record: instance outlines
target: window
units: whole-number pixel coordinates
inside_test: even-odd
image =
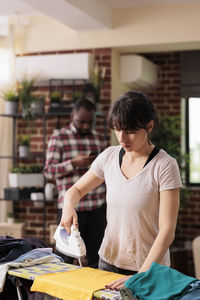
[[[186,176],[187,182],[188,184],[193,185],[200,185],[200,97],[189,97],[186,101],[186,150],[189,155],[189,162]]]

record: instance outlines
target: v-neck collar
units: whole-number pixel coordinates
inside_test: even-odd
[[[119,161],[119,155],[120,151],[122,148],[123,147],[119,147],[117,154],[117,158],[116,161],[118,170],[120,174],[120,175],[123,179],[124,180],[128,182],[128,181],[132,181],[133,180],[137,177],[142,173],[146,171],[147,167],[148,169],[150,165],[151,166],[152,163],[160,152],[160,151],[152,158],[150,162],[146,165],[134,176],[130,178],[127,178],[123,173],[120,166]]]

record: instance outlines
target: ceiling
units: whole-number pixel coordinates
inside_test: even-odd
[[[145,6],[174,4],[178,4],[180,5],[185,3],[200,2],[200,0],[131,0],[0,0],[0,27],[7,17],[15,15],[18,16],[29,15],[33,15],[44,14],[62,23],[75,30],[87,30],[111,28],[112,26],[112,12],[114,9],[138,6]]]
[[[0,3],[0,16],[8,16],[18,14],[33,14],[37,13],[37,11],[33,9],[28,5],[24,2],[19,0],[1,0]]]
[[[200,2],[200,1],[196,0],[197,1],[189,0],[107,0],[107,3],[113,8],[133,7],[136,6],[145,6],[160,5],[175,4],[175,3],[179,4],[196,2],[196,3]]]

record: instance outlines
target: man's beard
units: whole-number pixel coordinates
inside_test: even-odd
[[[86,136],[90,134],[91,132],[91,130],[85,131],[85,132],[80,130],[77,128],[76,128],[78,133],[82,136]]]

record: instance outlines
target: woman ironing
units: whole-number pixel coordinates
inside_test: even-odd
[[[130,91],[118,98],[111,108],[108,118],[108,126],[114,130],[120,145],[109,147],[98,156],[92,164],[90,170],[65,193],[65,202],[61,221],[61,225],[69,232],[72,223],[77,226],[77,217],[75,208],[80,199],[91,190],[105,181],[107,192],[107,225],[102,243],[99,252],[100,259],[99,264],[100,269],[128,275],[123,278],[107,285],[107,288],[118,290],[129,277],[137,272],[144,272],[150,268],[152,262],[170,266],[169,247],[174,239],[179,205],[179,194],[181,186],[180,174],[176,160],[169,155],[162,149],[158,149],[150,140],[150,134],[158,122],[156,111],[150,99],[146,94],[135,91]]]

